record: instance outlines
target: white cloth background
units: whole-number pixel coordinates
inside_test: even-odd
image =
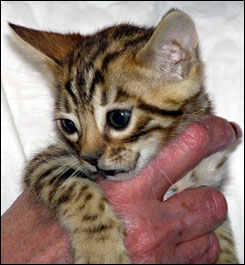
[[[19,49],[17,42],[12,35],[7,25],[7,21],[36,29],[56,30],[60,32],[73,32],[90,33],[102,27],[120,22],[132,22],[142,25],[156,25],[164,14],[172,7],[176,7],[188,13],[195,21],[199,36],[203,60],[206,64],[206,84],[216,106],[216,114],[238,123],[244,129],[244,51],[244,5],[242,1],[211,2],[196,1],[192,2],[158,1],[148,1],[144,2],[138,1],[95,1],[91,2],[55,1],[32,2],[26,1],[1,1],[2,10],[1,22],[2,32],[1,39],[2,63],[1,99],[2,107],[2,121],[1,126],[2,132],[1,183],[2,191],[1,198],[2,214],[8,208],[21,192],[21,180],[24,163],[31,153],[46,145],[55,135],[52,119],[52,101],[50,84],[31,54]],[[241,262],[243,262],[244,248],[244,175],[243,148],[242,142],[231,158],[231,182],[225,193],[228,201],[230,215],[234,229],[237,248]]]

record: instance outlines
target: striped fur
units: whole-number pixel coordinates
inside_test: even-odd
[[[131,263],[123,242],[123,225],[112,210],[105,196],[93,180],[100,176],[115,180],[121,180],[133,177],[158,153],[159,149],[175,137],[193,120],[207,117],[213,113],[211,103],[204,89],[203,76],[203,65],[200,58],[197,35],[193,21],[183,12],[172,10],[166,14],[156,28],[147,28],[126,24],[110,27],[88,36],[77,34],[59,34],[34,30],[11,24],[9,25],[19,37],[35,49],[55,76],[55,90],[56,96],[55,115],[60,131],[60,141],[35,156],[26,168],[25,183],[29,191],[45,205],[55,211],[64,227],[70,232],[75,263]],[[224,156],[219,154],[208,158],[170,189],[165,198],[186,188],[202,185],[212,185],[221,189],[226,175]],[[225,243],[218,261],[228,263],[236,261],[234,251],[227,253],[228,246],[234,248],[228,220],[216,231],[221,241]],[[116,110],[126,110],[131,113],[128,124],[120,130],[113,127],[108,120],[110,113]],[[63,119],[72,121],[76,128],[75,132],[69,133],[64,129]]]

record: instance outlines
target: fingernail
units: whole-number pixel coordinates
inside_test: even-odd
[[[240,127],[237,123],[233,122],[229,122],[233,129],[236,135],[237,139],[241,138],[242,136],[242,131]]]

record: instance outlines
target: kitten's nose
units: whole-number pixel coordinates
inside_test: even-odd
[[[101,151],[100,153],[91,154],[87,155],[83,155],[81,156],[83,160],[89,163],[94,166],[97,166],[98,160],[102,155]]]

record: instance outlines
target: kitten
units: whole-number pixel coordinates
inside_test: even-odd
[[[203,66],[200,57],[197,33],[192,19],[181,11],[171,10],[162,19],[157,28],[147,28],[124,24],[107,28],[92,35],[67,34],[39,31],[12,24],[8,24],[18,36],[36,50],[55,77],[55,93],[56,97],[55,116],[59,130],[59,140],[35,156],[29,163],[26,169],[24,180],[27,189],[36,199],[55,212],[60,221],[70,234],[75,263],[131,263],[130,259],[123,242],[124,225],[118,218],[110,206],[106,197],[94,180],[100,176],[113,180],[121,180],[135,176],[158,153],[159,149],[175,137],[193,120],[207,117],[213,113],[212,105],[204,89]],[[164,199],[186,188],[204,185],[211,185],[222,189],[227,176],[226,159],[223,151],[204,160],[181,180],[170,188]],[[238,263],[235,254],[231,230],[227,219],[216,231],[220,241],[221,251],[217,263]]]

